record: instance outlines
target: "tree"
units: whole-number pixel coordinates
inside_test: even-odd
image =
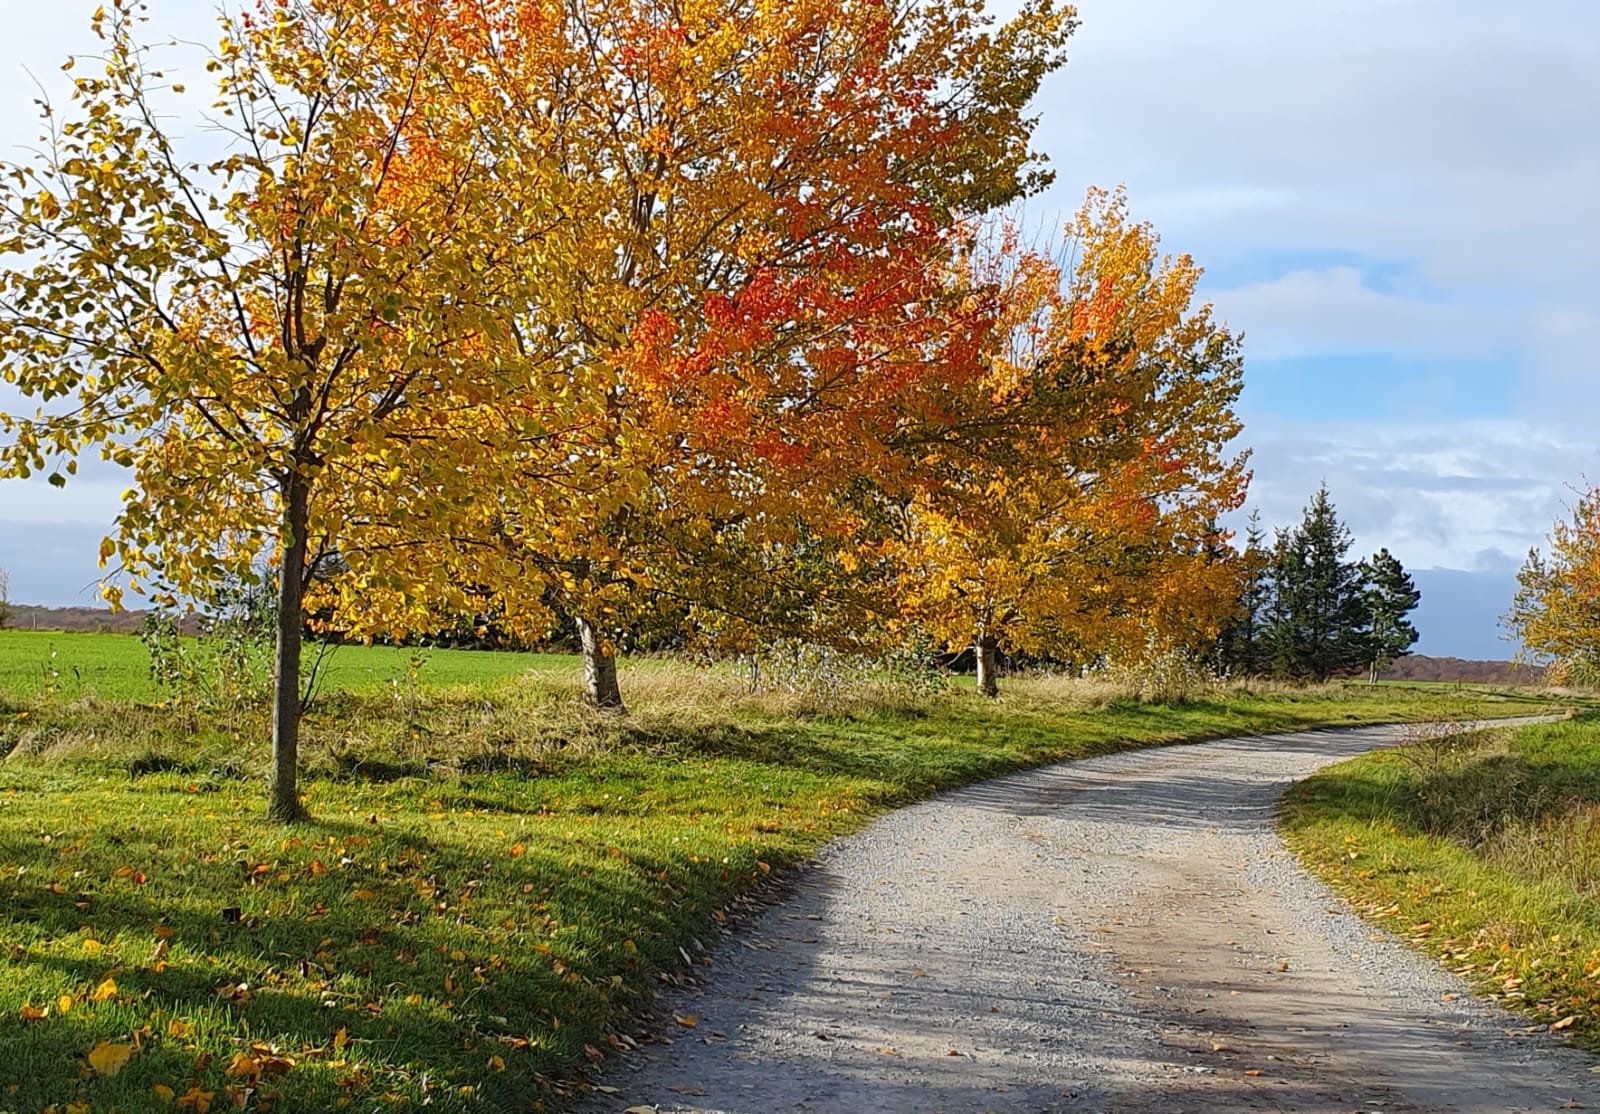
[[[9,571],[0,567],[0,630],[4,629],[11,623],[13,616],[13,606],[9,596]]]
[[[1241,365],[1235,338],[1190,301],[1200,272],[1188,256],[1162,257],[1153,228],[1129,220],[1123,194],[1093,191],[1070,229],[1071,267],[1022,247],[1010,233],[968,259],[960,284],[993,305],[994,325],[974,355],[980,371],[950,384],[947,421],[929,421],[907,436],[918,448],[917,491],[905,509],[899,547],[901,614],[907,623],[952,647],[971,646],[977,659],[979,692],[996,695],[995,657],[999,651],[1021,651],[1085,663],[1107,655],[1128,658],[1214,637],[1226,611],[1232,569],[1218,559],[1216,515],[1239,504],[1247,480],[1243,457],[1227,450],[1240,428],[1231,408],[1240,388]]]
[[[561,216],[528,254],[530,298],[508,316],[523,357],[558,381],[579,415],[562,439],[526,438],[531,414],[486,431],[501,471],[481,484],[496,500],[474,539],[449,556],[461,581],[494,586],[506,615],[568,619],[580,635],[587,699],[598,707],[622,709],[614,650],[661,598],[758,624],[782,556],[852,535],[848,497],[863,476],[899,474],[907,463],[890,442],[912,384],[944,375],[966,327],[942,311],[942,266],[959,220],[1042,187],[1025,108],[1074,25],[1069,11],[1031,0],[1005,25],[991,27],[978,0],[759,3],[727,0],[687,7],[668,0],[495,0],[459,9],[455,43],[476,56],[515,165],[551,167],[555,181],[503,182],[508,195],[555,206]],[[749,575],[728,575],[728,562],[741,562]]]
[[[480,496],[472,470],[484,401],[516,392],[553,427],[552,391],[530,376],[501,326],[500,305],[522,301],[509,260],[528,227],[553,212],[498,188],[501,176],[538,179],[538,167],[498,165],[496,137],[463,94],[477,78],[451,49],[443,11],[421,0],[283,0],[222,23],[222,45],[209,60],[225,149],[208,159],[185,153],[161,106],[182,93],[138,36],[141,5],[112,0],[93,19],[105,47],[104,70],[75,80],[72,118],[62,121],[49,105],[45,155],[7,168],[0,190],[0,248],[13,262],[0,278],[0,372],[41,407],[34,416],[0,415],[11,442],[0,449],[0,476],[48,471],[50,482],[65,485],[80,452],[96,450],[134,474],[115,532],[100,551],[161,600],[202,598],[230,577],[246,581],[264,551],[276,575],[271,817],[286,821],[303,816],[297,785],[302,621],[310,608],[323,611],[347,631],[400,631],[425,624],[433,604],[459,594],[442,569],[412,556],[473,514]],[[104,593],[116,605],[122,588],[108,581]]]
[[[1269,617],[1272,604],[1272,586],[1273,556],[1260,523],[1259,512],[1252,510],[1248,520],[1244,546],[1236,566],[1238,576],[1234,614],[1223,628],[1217,643],[1217,663],[1227,673],[1244,676],[1259,676],[1269,671]]]
[[[1370,666],[1368,683],[1375,684],[1378,675],[1389,663],[1406,654],[1419,637],[1419,633],[1406,617],[1420,603],[1421,595],[1399,561],[1384,547],[1370,559],[1362,563],[1361,570],[1369,624],[1368,633]]]
[[[1518,588],[1509,611],[1502,621],[1511,637],[1522,643],[1518,655],[1558,666],[1557,674],[1588,679],[1600,664],[1600,488],[1591,487],[1579,493],[1569,518],[1556,521],[1548,536],[1549,556],[1532,547],[1518,574]]]
[[[1369,663],[1368,606],[1361,566],[1345,559],[1353,543],[1349,530],[1339,519],[1324,483],[1305,508],[1303,521],[1292,530],[1279,533],[1273,551],[1272,590],[1268,637],[1270,667],[1276,676],[1320,681]]]

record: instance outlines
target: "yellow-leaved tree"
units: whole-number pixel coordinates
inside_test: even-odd
[[[301,640],[308,604],[354,633],[408,631],[459,605],[460,588],[427,553],[454,529],[470,530],[480,518],[473,461],[485,448],[477,415],[490,400],[517,394],[535,437],[556,426],[554,393],[518,357],[503,307],[527,300],[517,288],[541,247],[526,243],[525,229],[550,218],[535,189],[508,199],[500,181],[511,171],[526,185],[540,168],[504,165],[504,146],[471,102],[480,75],[466,70],[440,7],[420,0],[283,0],[221,21],[222,43],[208,58],[214,139],[170,123],[165,100],[184,94],[140,35],[143,4],[112,0],[94,16],[105,63],[79,79],[66,113],[45,109],[49,132],[39,159],[6,167],[0,190],[0,373],[40,408],[1,416],[0,476],[44,474],[61,485],[90,451],[132,470],[121,514],[101,553],[156,599],[202,600],[227,577],[249,578],[264,555],[276,573],[276,626],[270,815],[287,821],[303,815],[297,783]]]
[[[1202,644],[1215,634],[1232,604],[1234,574],[1214,522],[1220,513],[1240,505],[1248,478],[1243,456],[1228,447],[1241,428],[1232,408],[1242,384],[1237,340],[1191,300],[1200,271],[1188,256],[1162,256],[1152,227],[1129,220],[1122,192],[1094,191],[1068,231],[1065,262],[1022,245],[1012,230],[975,246],[955,281],[974,297],[993,302],[995,327],[977,357],[982,367],[952,399],[952,420],[922,427],[922,481],[901,514],[898,554],[902,621],[953,648],[973,648],[980,692],[996,694],[995,654],[1005,650],[1083,663]]]
[[[1047,182],[1029,148],[1027,104],[1073,26],[1070,10],[1030,0],[1004,25],[990,25],[978,0],[790,0],[488,0],[456,10],[455,42],[472,55],[516,164],[549,168],[552,177],[502,183],[509,196],[556,208],[561,254],[530,261],[529,299],[507,318],[523,359],[550,376],[579,416],[560,438],[528,437],[525,418],[485,427],[501,471],[482,480],[496,503],[480,534],[451,551],[457,580],[483,586],[485,606],[515,625],[568,620],[582,641],[587,699],[620,710],[615,652],[640,614],[662,601],[764,623],[777,580],[774,554],[810,551],[807,540],[848,530],[829,495],[882,467],[900,466],[885,444],[908,384],[941,373],[937,353],[955,342],[938,307],[948,231],[962,215],[1000,205]]]
[[[1511,637],[1520,642],[1519,655],[1553,666],[1552,680],[1593,684],[1600,676],[1600,490],[1592,486],[1580,492],[1568,519],[1557,520],[1548,536],[1548,556],[1532,548],[1518,574],[1518,588],[1511,607],[1503,621]]]

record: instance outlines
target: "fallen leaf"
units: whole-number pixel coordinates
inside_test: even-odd
[[[57,1000],[57,1008],[59,1013],[64,1014],[70,1011],[74,1003],[70,995],[63,994]]]
[[[624,1114],[656,1114],[657,1107],[648,1105],[636,1105],[625,1109]]]
[[[125,1067],[131,1058],[134,1050],[131,1044],[114,1043],[101,1040],[88,1052],[87,1057],[90,1066],[97,1074],[109,1077],[115,1075]]]
[[[48,1008],[41,1008],[32,1006],[31,1004],[25,1003],[19,1010],[19,1016],[24,1020],[37,1020],[42,1019],[48,1016]]]
[[[164,1102],[170,1102],[174,1099],[175,1095],[174,1089],[164,1084],[157,1083],[152,1085],[152,1090],[153,1094]]]
[[[1579,1018],[1575,1015],[1570,1015],[1552,1023],[1549,1027],[1550,1031],[1557,1031],[1565,1029],[1573,1025]]]
[[[363,888],[355,890],[352,894],[352,897],[359,901],[366,902],[373,900],[376,896],[374,890]]]
[[[695,1015],[674,1013],[672,1016],[674,1021],[681,1026],[692,1028],[697,1025],[698,1019]]]
[[[1247,1070],[1242,1074],[1248,1077],[1258,1077],[1262,1075],[1261,1070],[1251,1069],[1252,1070]]]
[[[614,1095],[620,1093],[620,1089],[616,1087],[605,1085],[596,1085],[592,1088],[601,1094]]]
[[[103,1002],[115,997],[118,990],[115,980],[108,977],[97,986],[90,996],[91,1001]]]

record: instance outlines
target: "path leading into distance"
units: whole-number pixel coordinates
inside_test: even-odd
[[[888,815],[860,833],[832,843],[783,900],[716,950],[699,989],[676,992],[661,1003],[694,1026],[665,1020],[665,1039],[611,1064],[586,1112],[653,1106],[661,1112],[900,1114],[1075,1111],[1507,1111],[1600,1108],[1600,1063],[1472,997],[1458,979],[1366,924],[1294,865],[1271,827],[1275,801],[1285,787],[1328,762],[1399,741],[1403,727],[1315,730],[1126,753],[1033,771],[957,791]]]

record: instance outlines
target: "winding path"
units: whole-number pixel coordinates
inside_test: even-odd
[[[662,1001],[693,1027],[667,1020],[662,1038],[612,1065],[586,1110],[595,1114],[635,1107],[744,1114],[1010,1111],[1504,1111],[1600,1108],[1600,1063],[1472,997],[1458,980],[1361,921],[1292,864],[1272,829],[1273,805],[1285,786],[1331,761],[1398,741],[1401,727],[1311,731],[1133,752],[1037,770],[954,792],[894,813],[828,848],[782,902],[717,950],[700,986]]]

